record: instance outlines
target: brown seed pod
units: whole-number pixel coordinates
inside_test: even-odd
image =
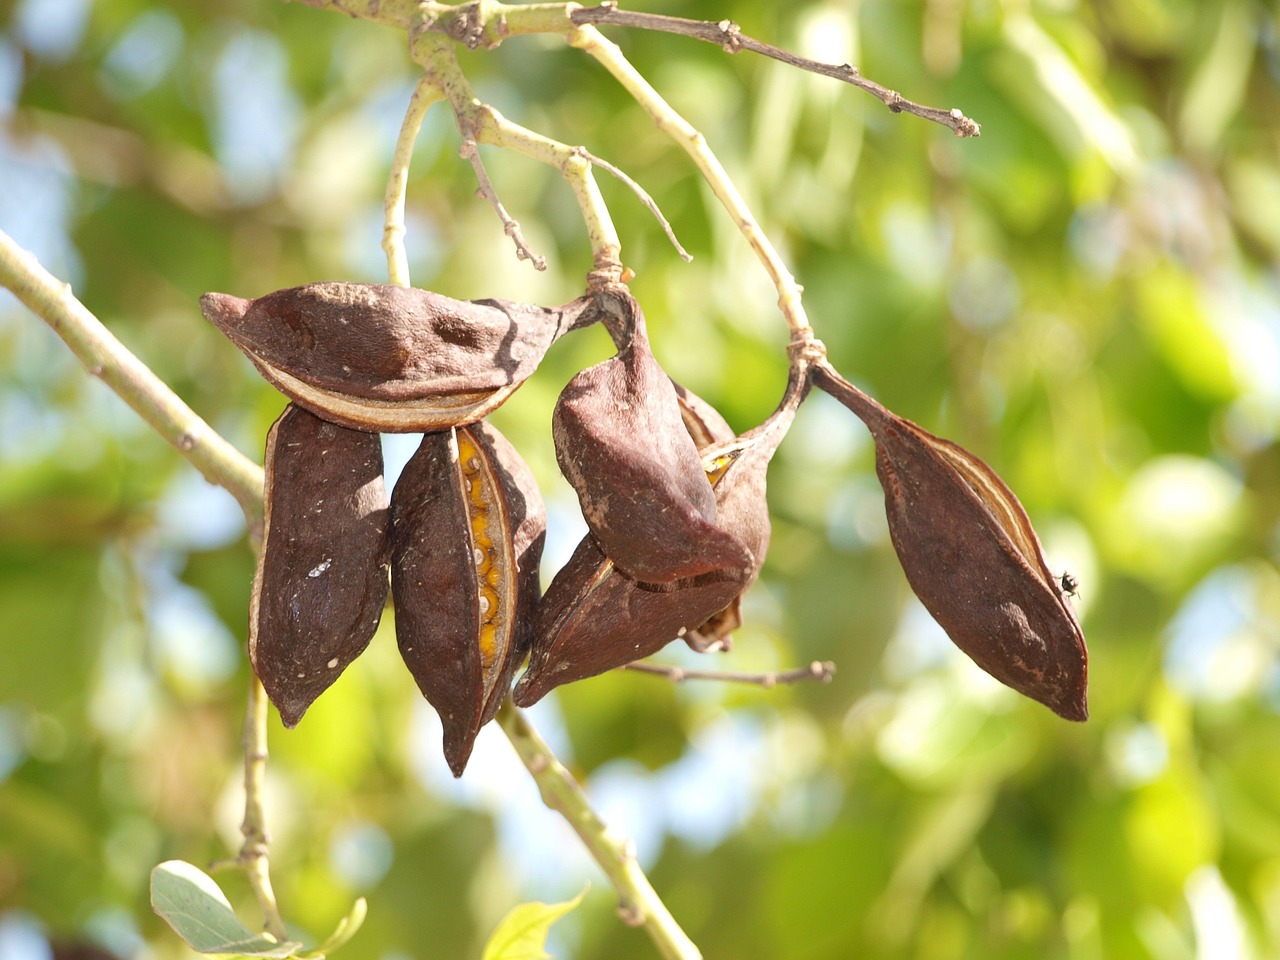
[[[735,439],[736,433],[729,424],[713,406],[687,388],[673,381],[674,388],[685,428],[700,453],[707,448],[720,443],[727,443]]]
[[[710,404],[680,384],[673,382],[685,427],[701,454],[717,444],[727,444],[735,439],[735,433],[723,416]],[[738,594],[727,607],[710,618],[703,624],[686,632],[683,638],[689,647],[699,653],[726,651],[732,646],[732,633],[742,625],[741,610],[742,595]]]
[[[320,419],[291,403],[267,434],[264,533],[250,605],[249,654],[256,673],[287,727],[295,726],[309,706],[366,647],[377,628],[388,593],[387,563],[388,502],[382,475],[381,445],[377,435],[351,430]]]
[[[646,584],[627,577],[601,551],[590,534],[582,539],[568,563],[557,573],[543,599],[528,669],[515,686],[513,697],[518,706],[531,706],[558,685],[596,675],[649,655],[726,606],[742,590],[742,578],[716,580],[717,573],[665,585]]]
[[[444,730],[444,755],[456,777],[462,775],[480,727],[494,717],[530,644],[539,591],[538,570],[545,534],[545,510],[531,471],[509,443],[490,425],[479,423],[425,436],[421,446],[402,473],[392,497],[392,584],[398,643],[405,662],[427,700],[439,713]]]
[[[824,365],[816,373],[818,384],[862,419],[875,438],[877,474],[884,490],[891,538],[912,589],[956,645],[992,676],[1069,720],[1087,720],[1087,652],[1082,630],[1064,594],[1063,587],[1050,570],[1038,538],[1023,507],[1002,480],[983,461],[957,445],[933,435],[888,410]]]
[[[359,430],[390,432],[432,431],[480,419],[501,404],[536,368],[549,346],[564,333],[593,319],[585,298],[554,309],[501,300],[459,301],[424,290],[395,286],[325,282],[277,291],[251,301],[215,292],[201,297],[202,310],[255,364],[266,379],[292,399],[323,418]]]
[[[713,484],[718,504],[718,524],[750,550],[751,562],[744,567],[719,570],[667,584],[644,583],[627,576],[601,551],[590,534],[584,538],[567,564],[555,575],[542,604],[528,670],[515,687],[514,700],[521,706],[531,705],[558,685],[594,675],[650,655],[672,640],[723,616],[759,573],[770,534],[764,483],[767,467],[808,388],[807,378],[794,376],[781,405],[765,423],[728,443],[711,448],[702,459],[704,473]]]
[[[716,498],[702,469],[698,452],[683,423],[675,388],[650,351],[640,307],[624,288],[598,294],[605,323],[619,344],[618,356],[578,373],[563,390],[553,415],[553,435],[560,468],[577,493],[584,517],[602,551],[629,577],[662,584],[720,569],[741,569],[750,564],[750,554],[741,542],[716,523]]]

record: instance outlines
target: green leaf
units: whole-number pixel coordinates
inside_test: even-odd
[[[232,954],[261,958],[289,958],[297,952],[302,944],[290,941],[281,942],[264,933],[254,934],[237,919],[226,897],[214,880],[198,868],[186,862],[174,860],[161,863],[151,871],[151,900],[154,911],[165,920],[186,943],[198,952],[209,954]]]
[[[511,910],[498,925],[487,944],[481,960],[551,960],[550,955],[545,952],[545,941],[552,924],[576,908],[586,894],[586,889],[572,900],[556,904],[548,904],[537,902],[520,904]]]
[[[298,955],[301,960],[324,960],[326,955],[335,951],[347,943],[361,927],[367,914],[367,902],[363,897],[357,899],[348,914],[340,920],[332,934],[314,949]]]

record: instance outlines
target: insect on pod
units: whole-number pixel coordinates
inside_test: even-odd
[[[462,774],[481,726],[494,717],[530,644],[539,593],[538,569],[545,536],[545,509],[532,474],[511,445],[490,425],[479,423],[427,435],[401,474],[392,497],[392,584],[398,644],[403,658],[422,692],[441,717],[445,757],[456,777]]]
[[[594,319],[593,303],[585,297],[555,309],[502,300],[460,301],[424,290],[395,286],[324,282],[277,291],[252,301],[214,292],[201,297],[202,310],[251,360],[267,380],[295,401],[323,418],[354,429],[381,432],[411,432],[437,430],[480,419],[505,401],[536,368],[549,346],[565,333]]]
[[[751,563],[750,552],[728,529],[716,523],[717,503],[693,440],[685,428],[675,388],[651,352],[640,307],[624,287],[597,294],[604,323],[619,346],[618,355],[579,373],[565,387],[553,413],[553,435],[560,469],[577,492],[584,517],[601,550],[627,576],[650,583],[667,583],[720,569],[745,567]]]
[[[888,410],[825,365],[819,368],[816,383],[860,417],[876,440],[876,472],[884,491],[891,538],[911,588],[956,645],[992,676],[1069,720],[1087,720],[1087,652],[1083,632],[1065,596],[1066,582],[1060,583],[1050,570],[1038,538],[1025,511],[1013,493],[986,463],[958,445],[937,437]]]
[[[592,676],[650,655],[670,641],[730,616],[735,601],[758,576],[770,535],[765,484],[767,467],[808,388],[807,377],[793,376],[782,404],[765,423],[731,442],[711,447],[702,457],[702,468],[717,498],[717,524],[747,548],[750,560],[743,566],[722,568],[666,584],[647,583],[628,576],[601,551],[591,534],[583,539],[566,565],[556,575],[543,598],[529,666],[514,690],[515,703],[527,707],[561,684]]]
[[[309,706],[367,646],[379,623],[388,594],[388,507],[379,437],[326,422],[292,403],[270,429],[266,450],[264,534],[250,603],[249,654],[255,671],[287,727],[295,726]]]

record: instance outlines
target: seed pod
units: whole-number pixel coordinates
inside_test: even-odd
[[[558,685],[597,674],[650,655],[669,642],[721,616],[758,575],[770,534],[764,483],[767,467],[808,388],[807,377],[795,376],[779,409],[761,426],[728,443],[711,448],[703,457],[704,473],[714,485],[718,506],[718,524],[750,550],[751,562],[745,567],[719,570],[667,584],[644,583],[627,576],[601,551],[590,534],[582,540],[568,563],[556,575],[543,599],[528,669],[515,688],[514,699],[521,706],[529,706]]]
[[[529,646],[539,593],[538,568],[545,536],[545,510],[531,471],[509,443],[490,425],[479,423],[425,436],[422,445],[404,469],[392,497],[392,584],[398,643],[403,658],[425,697],[439,713],[444,730],[444,755],[456,777],[462,774],[480,727],[494,717]]]
[[[673,381],[685,428],[701,454],[714,445],[729,443],[735,439],[735,433],[729,424],[714,407],[685,387]],[[740,592],[727,607],[710,618],[703,624],[686,632],[683,638],[689,647],[699,653],[726,651],[732,646],[732,633],[742,625]]]
[[[277,291],[251,301],[212,292],[201,297],[202,310],[253,362],[266,379],[292,399],[323,418],[359,430],[390,432],[432,431],[480,419],[501,404],[532,373],[551,344],[567,331],[592,320],[589,300],[581,299],[555,309],[499,300],[459,301],[431,292],[407,287],[325,282]]]
[[[1069,720],[1087,720],[1087,652],[1082,630],[1044,556],[1043,549],[1020,502],[990,467],[971,453],[892,413],[825,365],[818,370],[818,384],[862,419],[876,440],[876,473],[884,490],[891,538],[912,589],[956,645],[992,676]]]
[[[387,562],[388,501],[383,481],[381,445],[377,435],[350,430],[322,420],[291,403],[269,431],[266,450],[264,535],[250,604],[249,653],[255,671],[288,728],[296,725],[308,707],[367,646],[379,623],[388,593]]]
[[[713,406],[685,387],[673,381],[682,420],[686,430],[700,453],[707,448],[716,444],[729,442],[736,438],[735,432],[725,419]]]
[[[578,373],[563,390],[553,415],[553,435],[560,468],[578,494],[583,515],[603,552],[629,577],[653,583],[670,582],[720,569],[742,569],[751,563],[748,550],[716,522],[716,498],[702,469],[698,452],[683,423],[674,387],[651,353],[640,307],[624,288],[599,295],[606,325],[619,344],[618,356]]]

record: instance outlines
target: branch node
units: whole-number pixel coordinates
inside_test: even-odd
[[[716,25],[722,35],[721,44],[722,49],[731,54],[736,54],[742,50],[742,42],[740,38],[741,30],[737,23],[728,19],[720,20]]]
[[[642,912],[632,905],[621,903],[617,909],[617,913],[622,922],[629,927],[637,928],[645,925],[646,920]]]

